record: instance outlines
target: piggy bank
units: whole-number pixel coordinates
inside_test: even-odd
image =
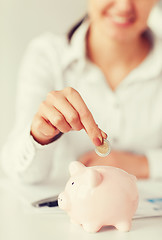
[[[109,166],[102,166],[86,167],[79,162],[75,161],[70,163],[69,167],[69,171],[71,176],[66,185],[64,192],[60,193],[58,199],[58,203],[59,207],[67,212],[71,219],[71,222],[81,225],[85,231],[92,232],[96,232],[100,230],[102,226],[111,225],[115,227],[121,231],[130,231],[132,218],[137,208],[138,204],[138,192],[136,184],[136,177],[118,168],[113,167]]]

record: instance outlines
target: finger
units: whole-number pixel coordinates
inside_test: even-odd
[[[66,121],[71,127],[73,130],[77,130],[78,131],[84,128],[80,120],[80,117],[78,113],[71,104],[65,97],[64,95],[59,93],[60,92],[54,92],[50,98],[48,100],[50,104],[54,106],[64,117]]]
[[[66,121],[63,115],[54,107],[50,105],[49,105],[45,102],[44,101],[41,105],[41,109],[40,110],[42,117],[46,119],[46,121],[48,121],[56,128],[60,131],[60,132],[65,133],[71,130],[71,127],[70,126]]]
[[[38,114],[36,116],[35,114],[34,120],[32,124],[31,131],[31,133],[35,139],[40,141],[41,140],[53,138],[54,136],[58,134],[57,130],[52,125],[47,123],[47,121]]]
[[[100,130],[95,122],[91,113],[87,107],[85,103],[79,93],[75,90],[71,88],[67,88],[63,91],[65,91],[66,98],[67,98],[69,102],[73,105],[74,109],[79,113],[80,119],[81,122],[84,127],[85,130],[94,144],[97,146],[101,145],[103,140],[103,138]]]

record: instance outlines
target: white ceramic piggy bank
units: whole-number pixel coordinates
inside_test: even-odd
[[[130,231],[132,218],[137,208],[138,204],[138,191],[136,185],[136,179],[135,177],[120,169],[114,167],[108,166],[104,166],[86,167],[79,162],[75,161],[70,163],[69,169],[71,177],[67,183],[64,192],[60,193],[58,200],[58,204],[60,208],[68,212],[72,222],[82,225],[85,231],[91,232],[95,232],[99,231],[102,226],[109,225],[115,226],[118,230],[123,231]]]

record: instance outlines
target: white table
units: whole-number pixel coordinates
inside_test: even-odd
[[[88,233],[83,230],[81,226],[76,226],[70,223],[69,218],[64,212],[56,208],[52,208],[52,213],[40,210],[32,211],[32,209],[28,208],[27,204],[19,195],[12,185],[12,183],[7,180],[1,178],[0,181],[0,240],[68,240],[87,240],[91,239],[96,240],[114,240],[118,239],[123,240],[146,240],[162,240],[162,217],[157,217],[141,219],[134,219],[132,222],[132,228],[130,232],[120,232],[112,227],[105,227],[101,229],[98,233]],[[156,186],[161,187],[161,196],[162,194],[162,182],[158,185],[154,182],[153,184],[148,181],[142,183],[142,187],[151,188],[154,193]],[[39,186],[35,186],[35,189],[40,187]]]

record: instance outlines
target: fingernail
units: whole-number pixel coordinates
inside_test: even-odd
[[[101,138],[94,138],[93,141],[96,146],[100,146],[102,144],[102,140],[99,139]]]
[[[101,130],[102,137],[105,139],[107,138],[107,134]]]
[[[102,145],[103,143],[103,137],[101,135],[99,138],[101,142]]]

